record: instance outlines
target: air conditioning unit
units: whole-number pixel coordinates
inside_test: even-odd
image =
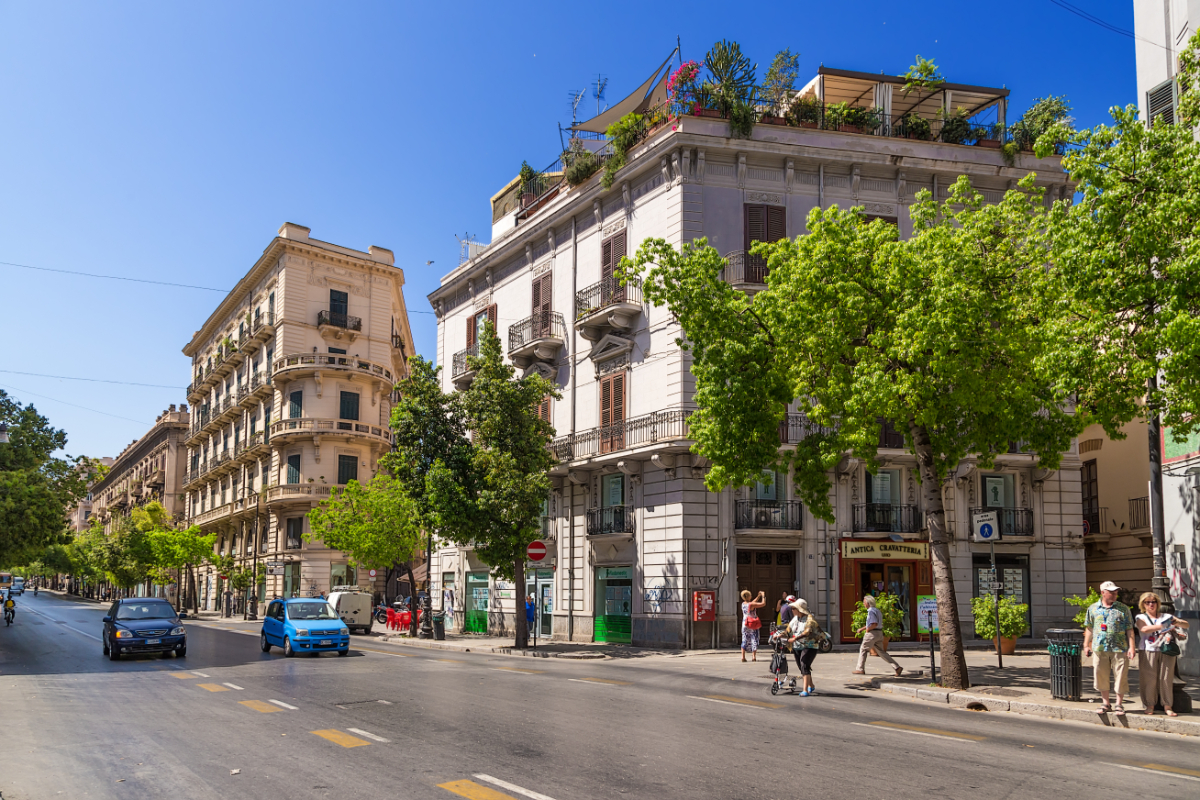
[[[764,510],[758,510],[755,514],[755,523],[757,527],[765,527],[769,526],[772,520],[772,515],[770,511]]]

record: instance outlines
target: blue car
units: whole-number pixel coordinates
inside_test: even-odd
[[[264,617],[260,637],[260,645],[263,652],[269,652],[272,646],[282,647],[287,658],[303,652],[314,653],[336,651],[340,657],[348,655],[350,637],[349,630],[329,603],[321,598],[294,598],[285,600],[275,600],[271,602]]]
[[[174,653],[178,658],[186,656],[186,633],[174,608],[165,600],[158,598],[126,598],[115,601],[103,618],[102,642],[103,653],[114,661],[125,655]]]

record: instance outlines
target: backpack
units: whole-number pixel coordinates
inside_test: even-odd
[[[788,663],[786,654],[782,653],[774,653],[771,664],[771,673],[779,675],[784,675],[788,674]]]

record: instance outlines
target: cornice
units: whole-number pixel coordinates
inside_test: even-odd
[[[143,458],[164,443],[169,443],[172,431],[185,430],[190,426],[188,421],[157,422],[152,429],[116,459],[103,479],[91,485],[88,490],[94,493],[103,491],[113,485],[119,483],[127,476],[127,472]]]

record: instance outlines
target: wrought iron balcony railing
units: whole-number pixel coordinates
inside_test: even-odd
[[[748,284],[765,285],[768,272],[768,265],[764,257],[740,250],[731,252],[725,255],[727,265],[722,272],[723,279],[731,285]]]
[[[853,532],[885,532],[912,533],[920,530],[923,523],[923,515],[917,507],[912,505],[894,505],[879,503],[868,503],[853,505]]]
[[[1085,534],[1105,533],[1109,532],[1107,524],[1108,516],[1108,509],[1105,507],[1097,507],[1089,508],[1085,507],[1083,516],[1086,527]]]
[[[587,514],[587,535],[592,536],[619,534],[631,534],[635,532],[635,517],[633,507],[622,505],[588,509]]]
[[[642,290],[641,279],[634,277],[628,278],[624,284],[618,279],[610,277],[576,292],[575,309],[576,320],[612,305],[628,303],[638,305],[642,304]]]
[[[531,316],[509,327],[508,334],[508,350],[511,352],[539,339],[553,338],[565,341],[566,337],[566,328],[562,313],[550,311],[538,311]]]
[[[992,511],[998,512],[1001,536],[1034,536],[1034,523],[1032,510],[1025,508],[994,508],[969,508],[970,519],[976,514],[983,512]]]
[[[803,529],[803,504],[798,501],[740,500],[735,503],[735,527],[739,529],[759,529],[792,530],[798,531]]]
[[[832,428],[818,425],[814,423],[804,413],[788,413],[780,423],[779,434],[781,444],[795,444],[813,435],[820,434],[831,434],[836,431]]]
[[[467,359],[479,356],[480,345],[476,344],[454,354],[452,360],[452,380],[471,371]]]
[[[354,331],[361,331],[362,323],[361,318],[353,316],[340,312],[336,312],[328,310],[322,310],[318,312],[318,318],[317,322],[318,326],[329,326],[341,328]]]
[[[690,438],[688,419],[693,411],[686,409],[672,409],[632,418],[610,425],[580,431],[575,434],[557,438],[550,445],[552,451],[559,461],[569,461],[614,452],[657,442]]]

